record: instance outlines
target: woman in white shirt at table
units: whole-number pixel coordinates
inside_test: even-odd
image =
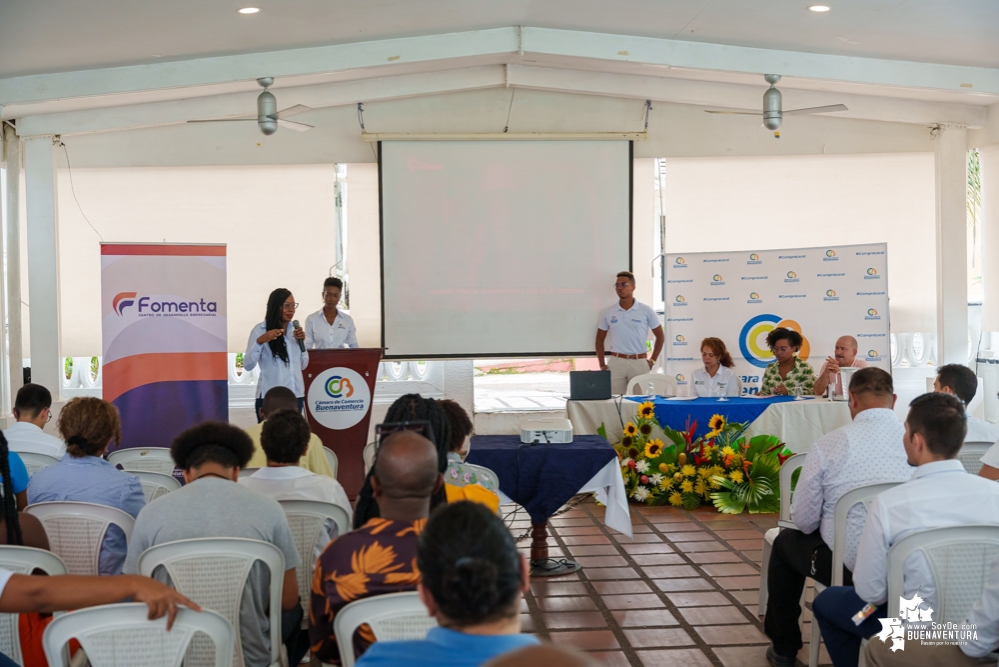
[[[250,334],[243,362],[244,371],[251,371],[259,365],[260,371],[257,387],[255,407],[258,423],[262,420],[261,410],[264,395],[272,388],[282,386],[291,390],[297,398],[299,413],[304,407],[304,382],[302,370],[308,365],[308,352],[304,345],[305,333],[294,318],[298,304],[289,290],[280,287],[269,294],[265,320],[254,327]]]
[[[734,397],[739,395],[738,379],[732,369],[734,362],[723,341],[718,338],[708,337],[701,342],[701,355],[704,366],[693,371],[692,379],[695,395],[699,397],[713,397],[722,395],[718,393],[724,388],[724,396]]]
[[[324,307],[306,318],[305,329],[305,341],[306,349],[359,348],[354,322],[350,316],[338,310],[338,305],[342,294],[343,284],[341,280],[330,276],[324,281],[323,294]]]

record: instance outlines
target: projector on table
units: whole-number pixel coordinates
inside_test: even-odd
[[[521,421],[521,442],[529,444],[534,443],[550,443],[564,444],[573,442],[573,431],[571,422],[567,419],[561,418],[527,420]]]

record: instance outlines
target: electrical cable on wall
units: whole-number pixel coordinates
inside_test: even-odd
[[[508,133],[511,115],[512,113],[512,108],[514,101],[516,91],[516,87],[511,90],[511,95],[508,107],[508,113],[503,131],[503,133]]]
[[[93,224],[90,221],[83,210],[76,193],[73,178],[72,169],[67,147],[60,139],[59,141],[59,145],[64,151],[66,158],[70,180],[72,193],[82,216],[91,228],[98,236],[102,242],[104,241],[103,237]]]
[[[647,99],[645,102],[644,132],[648,130],[649,118],[650,112],[653,108],[651,104],[651,99]]]

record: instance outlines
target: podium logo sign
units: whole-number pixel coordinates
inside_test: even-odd
[[[341,367],[326,369],[316,377],[310,387],[307,398],[307,408],[314,419],[324,427],[334,430],[342,430],[350,428],[362,421],[371,404],[371,394],[367,383],[363,377],[352,369]]]

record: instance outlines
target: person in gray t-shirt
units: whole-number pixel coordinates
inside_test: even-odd
[[[293,541],[285,514],[276,501],[248,490],[235,483],[240,469],[249,461],[254,449],[250,439],[241,429],[219,422],[206,422],[183,433],[174,440],[170,451],[177,466],[183,470],[187,485],[150,503],[139,513],[128,548],[124,573],[136,573],[139,556],[150,547],[168,542],[193,538],[220,537],[246,538],[272,543],[282,551],[285,561],[282,602],[283,636],[289,652],[289,664],[296,665],[308,648],[307,641],[296,643],[303,615],[299,601],[296,570],[301,560]],[[245,667],[267,667],[270,663],[269,590],[271,573],[258,561],[249,573],[240,608],[240,633]],[[165,568],[161,567],[154,572],[155,578],[170,584]],[[198,591],[189,591],[188,595],[197,601]]]

